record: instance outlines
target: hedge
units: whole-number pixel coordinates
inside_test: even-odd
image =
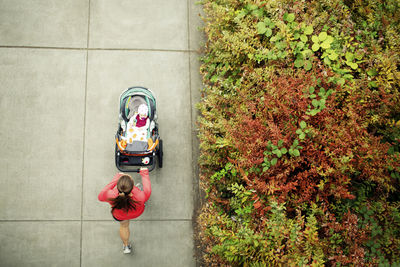
[[[201,185],[206,194],[206,202],[197,219],[200,226],[198,237],[201,241],[203,264],[208,266],[323,265],[373,265],[400,264],[400,103],[400,1],[343,1],[336,0],[308,1],[203,0],[206,41],[201,69],[204,86],[202,99],[199,104],[200,174]]]

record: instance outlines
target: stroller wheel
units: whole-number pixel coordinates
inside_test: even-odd
[[[161,139],[159,141],[158,150],[157,148],[158,164],[159,168],[162,168],[163,164],[163,143]]]
[[[120,153],[118,149],[118,147],[116,144],[115,149],[115,163],[116,167],[120,170],[120,163],[119,165],[120,157]]]

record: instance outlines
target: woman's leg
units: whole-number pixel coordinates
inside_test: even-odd
[[[129,242],[130,233],[129,226],[129,220],[125,220],[120,222],[120,236],[125,246],[127,246]]]

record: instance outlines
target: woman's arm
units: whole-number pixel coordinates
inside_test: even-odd
[[[107,201],[108,199],[112,197],[113,196],[110,196],[111,191],[116,185],[118,181],[122,174],[121,173],[117,173],[114,177],[112,181],[107,185],[103,188],[103,190],[99,193],[98,197],[99,201]]]
[[[145,197],[145,201],[146,201],[150,198],[151,192],[151,184],[149,176],[149,172],[147,168],[142,168],[140,169],[140,173],[142,180],[143,190]]]

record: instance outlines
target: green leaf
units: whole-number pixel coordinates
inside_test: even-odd
[[[306,35],[301,35],[300,38],[301,41],[305,43],[309,40],[308,39]]]
[[[283,145],[284,141],[280,139],[278,142],[278,147],[281,147]]]
[[[314,109],[310,111],[310,115],[315,116],[317,114],[318,114],[319,111],[315,109]]]
[[[357,52],[355,56],[355,57],[357,60],[361,60],[363,58],[364,54],[361,52]]]
[[[331,36],[329,34],[324,42],[326,42],[330,44],[332,44],[334,40],[335,39]]]
[[[333,52],[328,55],[328,56],[330,60],[337,60],[338,56],[339,55],[335,53],[337,52]]]
[[[263,22],[259,22],[258,24],[257,22],[257,30],[259,34],[264,34],[267,30],[267,28],[266,28],[264,23]]]
[[[307,127],[307,125],[305,121],[301,121],[300,124],[301,129],[303,129]]]
[[[309,89],[309,93],[311,94],[314,93],[315,89],[312,85]]]
[[[296,132],[296,134],[300,135],[300,134],[304,132],[300,129],[297,129]]]
[[[312,34],[314,29],[313,30],[313,26],[307,26],[304,31],[304,34],[309,35],[311,35]]]
[[[312,49],[315,53],[315,51],[319,50],[320,46],[318,43],[314,43],[312,46]]]
[[[276,36],[276,41],[278,41],[284,38],[284,36],[283,36],[279,33],[277,33]]]
[[[273,158],[271,161],[271,166],[273,166],[277,164],[278,159],[277,158]]]
[[[266,159],[263,164],[263,166],[271,167],[270,166],[270,161],[269,163],[268,159]]]
[[[296,58],[300,60],[303,60],[305,57],[304,58],[303,54],[297,54],[297,57]]]
[[[299,157],[300,155],[300,151],[298,149],[294,149],[293,154],[294,156]]]
[[[299,33],[295,33],[293,37],[294,37],[295,41],[296,40],[300,38],[300,34]]]
[[[272,50],[269,50],[267,55],[268,57],[268,59],[274,59],[274,56],[276,56]]]
[[[311,94],[310,97],[311,99],[316,98],[316,94]]]
[[[282,148],[281,151],[282,154],[286,154],[288,152],[286,148]]]
[[[300,59],[296,59],[294,63],[295,67],[299,68],[304,66],[304,60]]]
[[[248,14],[248,11],[243,9],[244,10],[240,10],[242,11],[236,16],[235,20],[239,20],[244,17]]]
[[[325,49],[329,49],[331,47],[330,43],[326,42],[325,40],[321,45],[322,48]]]
[[[304,48],[305,44],[302,42],[298,42],[297,44],[297,48],[302,49]]]
[[[299,143],[299,142],[296,138],[293,143],[293,147],[297,147]]]
[[[347,61],[352,62],[354,59],[354,54],[350,52],[346,52],[345,57]]]
[[[291,13],[290,14],[286,13],[285,13],[283,17],[285,21],[286,20],[288,22],[293,22],[295,18],[295,14]]]
[[[213,75],[210,80],[212,82],[217,82],[218,80],[218,76],[217,75]]]
[[[318,36],[314,35],[313,34],[312,38],[311,38],[314,43],[319,43],[319,41]]]
[[[305,133],[301,133],[299,136],[299,139],[303,140],[304,138],[305,140]]]
[[[319,101],[315,99],[312,100],[312,104],[316,109],[319,105]]]
[[[309,71],[310,69],[311,71],[312,65],[311,61],[308,60],[304,62],[304,66],[305,70]]]
[[[319,41],[321,41],[321,42],[326,40],[328,35],[327,34],[326,32],[321,32],[318,36]]]
[[[266,28],[265,34],[268,38],[269,37],[272,35],[272,29],[270,28]]]
[[[371,83],[370,81],[368,85],[370,86],[368,87],[377,88],[379,87],[377,83],[375,81],[371,81]]]
[[[283,41],[278,42],[276,43],[276,47],[280,50],[281,50],[286,48],[286,43]]]
[[[367,71],[367,74],[370,76],[374,76],[378,75],[378,71],[377,73],[376,69],[371,69]]]
[[[257,10],[253,10],[252,13],[254,15],[258,18],[262,18],[264,14],[264,11],[261,9],[255,9]]]
[[[345,79],[343,78],[339,78],[338,81],[339,86],[340,85],[344,85],[345,81]]]
[[[306,49],[301,52],[301,53],[303,56],[307,56],[313,54],[313,51],[310,49]]]
[[[356,63],[352,63],[352,62],[349,64],[351,68],[355,70],[356,69],[358,68],[358,64]]]
[[[254,10],[258,8],[258,6],[257,5],[249,4],[247,6],[248,11],[249,10]]]

